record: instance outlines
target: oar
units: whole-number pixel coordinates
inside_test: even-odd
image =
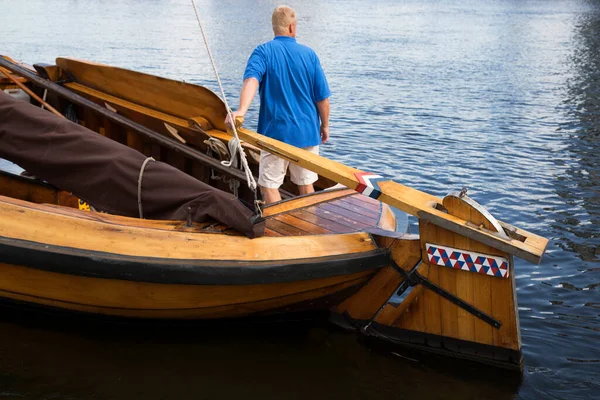
[[[10,80],[18,86],[32,97],[41,104],[42,104],[50,111],[56,115],[62,118],[67,118],[37,95],[26,86],[13,77],[11,73],[7,70],[1,67],[0,68],[0,72],[6,76]]]
[[[442,199],[373,174],[365,172],[262,135],[240,127],[237,131],[241,139],[261,149],[321,175],[380,201],[422,219],[449,230],[524,259],[535,264],[539,263],[548,243],[547,239],[529,232],[513,227],[507,224],[502,224],[504,229],[509,230],[509,237],[504,237],[488,230],[475,226],[460,218],[451,215],[441,210]],[[244,120],[237,120],[236,126],[240,124]]]

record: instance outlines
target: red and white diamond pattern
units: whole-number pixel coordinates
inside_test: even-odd
[[[494,256],[442,246],[426,243],[426,249],[429,263],[432,264],[454,268],[472,272],[480,273],[503,278],[509,278],[508,260],[502,257]]]

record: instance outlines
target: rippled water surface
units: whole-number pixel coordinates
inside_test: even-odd
[[[439,196],[466,186],[470,195],[501,219],[552,239],[547,253],[539,267],[517,260],[516,270],[525,366],[522,380],[498,372],[458,371],[400,357],[358,343],[353,335],[308,323],[281,327],[196,327],[119,326],[64,320],[5,311],[0,319],[0,398],[234,398],[395,398],[419,399],[598,398],[600,391],[600,232],[599,223],[600,207],[600,3],[596,1],[557,1],[495,0],[487,1],[335,1],[301,0],[289,2],[299,13],[298,40],[317,50],[332,87],[332,141],[323,150],[327,156],[363,169],[377,171],[400,182]],[[217,89],[191,6],[187,1],[77,0],[34,1],[0,0],[0,53],[23,61],[52,63],[56,56],[74,56],[201,84]],[[197,1],[229,100],[235,106],[245,63],[254,46],[271,38],[269,23],[274,2],[261,0]],[[256,124],[257,102],[249,115],[249,126]]]

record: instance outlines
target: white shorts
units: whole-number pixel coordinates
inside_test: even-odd
[[[282,184],[284,180],[288,166],[289,168],[292,182],[297,185],[308,185],[316,182],[318,178],[318,174],[296,165],[265,151],[261,151],[260,158],[258,184],[263,187],[273,189],[278,189]],[[319,146],[311,146],[303,149],[315,154],[319,154]]]

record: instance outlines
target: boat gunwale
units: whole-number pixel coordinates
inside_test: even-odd
[[[170,284],[208,285],[233,285],[266,284],[311,280],[375,270],[390,264],[391,256],[388,249],[380,248],[364,252],[285,260],[267,261],[180,259],[125,255],[91,250],[87,250],[4,237],[0,237],[0,257],[4,264],[22,266],[52,272],[103,279],[113,279],[131,281]]]

